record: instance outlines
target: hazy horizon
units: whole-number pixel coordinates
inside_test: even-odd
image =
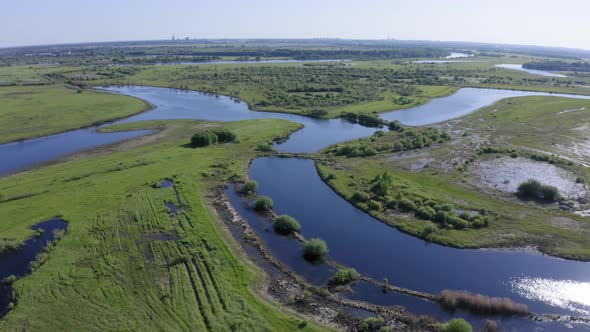
[[[455,41],[576,48],[590,50],[590,41],[582,32],[590,29],[590,23],[584,16],[590,9],[590,3],[580,0],[568,0],[557,5],[553,0],[523,0],[518,2],[505,0],[488,1],[448,0],[444,1],[428,0],[367,0],[362,2],[347,0],[330,0],[319,3],[308,0],[302,0],[295,3],[279,3],[268,0],[257,0],[245,4],[235,0],[209,1],[172,0],[165,2],[150,0],[145,1],[133,0],[125,1],[105,0],[98,3],[83,3],[71,0],[55,0],[51,2],[36,0],[25,0],[4,5],[4,14],[0,23],[0,29],[13,32],[0,38],[0,47],[143,40],[167,40],[174,34],[177,38],[206,39],[297,39],[326,38],[380,40],[389,38],[401,40]]]

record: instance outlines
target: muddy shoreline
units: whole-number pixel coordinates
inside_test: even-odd
[[[264,271],[264,280],[258,287],[259,292],[309,318],[332,327],[348,330],[355,330],[358,323],[364,318],[372,316],[382,316],[393,329],[412,331],[437,331],[437,322],[428,316],[416,316],[409,313],[402,307],[394,307],[375,305],[370,303],[345,299],[320,288],[311,285],[294,273],[275,258],[265,246],[248,224],[233,207],[221,188],[215,188],[209,200],[222,220],[237,244],[254,264]]]

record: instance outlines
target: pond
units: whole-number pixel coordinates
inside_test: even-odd
[[[68,226],[67,222],[58,218],[54,218],[37,224],[30,228],[35,231],[42,230],[39,234],[25,241],[23,245],[14,250],[11,250],[0,254],[0,281],[3,281],[0,285],[0,317],[3,317],[9,309],[9,304],[12,300],[12,287],[10,284],[3,282],[6,278],[12,275],[18,278],[22,277],[30,273],[30,264],[36,260],[36,256],[43,251],[49,241],[53,241],[55,238],[56,231],[66,231]]]

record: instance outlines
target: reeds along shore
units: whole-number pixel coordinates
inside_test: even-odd
[[[464,291],[459,291],[445,290],[441,292],[441,304],[449,308],[463,308],[475,313],[490,314],[498,314],[510,316],[511,315],[526,316],[531,314],[526,305],[513,302],[511,299],[507,298],[490,297],[479,294],[475,294]]]

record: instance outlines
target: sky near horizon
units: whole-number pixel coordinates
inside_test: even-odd
[[[383,39],[388,37],[405,40],[428,40],[463,41],[554,46],[590,49],[590,0],[350,0],[300,0],[296,1],[262,0],[217,0],[213,1],[193,0],[103,0],[95,1],[73,0],[0,0],[0,47],[44,44],[110,41],[168,39],[172,36],[196,38],[313,38],[320,37],[362,39]]]

